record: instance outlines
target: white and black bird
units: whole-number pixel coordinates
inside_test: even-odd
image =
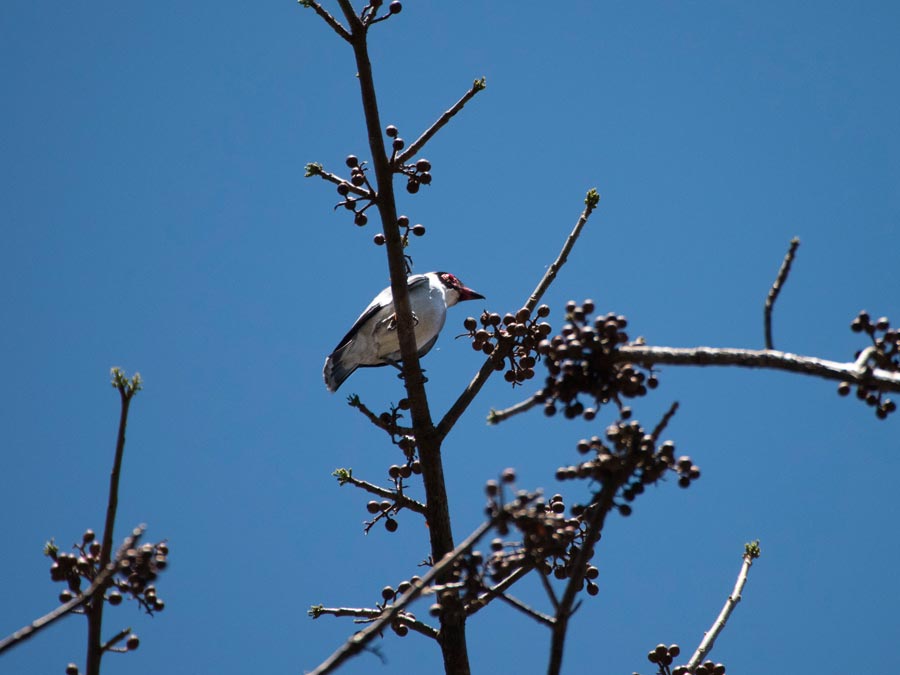
[[[376,296],[355,322],[349,331],[326,360],[323,372],[325,382],[329,391],[334,392],[359,367],[397,366],[401,358],[397,326],[391,288],[389,286]],[[454,275],[444,272],[430,272],[426,274],[410,276],[407,280],[416,341],[419,357],[423,356],[433,347],[444,324],[448,307],[467,300],[484,299],[482,295],[468,288]]]

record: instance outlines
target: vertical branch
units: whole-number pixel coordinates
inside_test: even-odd
[[[367,27],[355,13],[349,0],[338,0],[350,30],[350,41],[354,52],[365,120],[377,187],[376,203],[383,226],[404,376],[415,438],[423,471],[422,475],[426,498],[426,514],[431,544],[431,560],[439,561],[454,548],[449,509],[441,457],[441,438],[437,435],[431,416],[418,354],[407,284],[406,269],[393,186],[393,168],[386,154],[371,65],[367,47]],[[465,613],[442,615],[440,640],[446,673],[469,673],[469,667],[465,637]]]
[[[141,387],[140,374],[135,374],[130,382],[120,369],[112,368],[112,384],[120,392],[121,406],[114,461],[110,478],[110,488],[100,556],[100,567],[105,568],[111,562],[113,534],[118,501],[118,490],[125,443],[127,420],[131,399]],[[99,675],[101,658],[104,652],[101,636],[104,604],[104,587],[99,587],[86,607],[88,626],[88,637],[86,663],[86,675]]]
[[[741,568],[733,590],[727,599],[717,618],[703,639],[687,665],[688,670],[692,672],[712,649],[716,639],[724,628],[729,617],[741,599],[741,595],[748,576],[749,570],[754,559],[760,556],[759,542],[746,544]]]
[[[795,237],[791,240],[789,249],[783,261],[778,273],[775,281],[767,294],[764,311],[764,319],[765,339],[766,349],[770,350],[774,349],[772,336],[771,317],[774,305],[787,278],[797,249],[800,243],[799,238]]]
[[[613,506],[614,498],[623,481],[619,480],[612,480],[604,484],[593,505],[594,510],[589,519],[583,544],[579,553],[572,563],[572,573],[557,607],[552,632],[550,656],[547,675],[560,675],[568,624],[573,612],[573,608],[576,596],[583,582],[588,562],[604,525],[605,518]],[[631,473],[632,466],[621,473],[627,478]]]

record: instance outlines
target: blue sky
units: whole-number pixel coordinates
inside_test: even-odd
[[[168,609],[150,620],[129,604],[106,614],[108,635],[131,625],[143,640],[138,654],[106,657],[104,673],[300,673],[322,661],[354,628],[347,620],[307,618],[308,605],[372,606],[383,587],[410,577],[426,553],[423,523],[405,514],[396,534],[362,532],[367,496],[336,485],[329,472],[340,465],[376,482],[397,459],[379,432],[343,403],[352,391],[377,410],[402,397],[399,381],[384,368],[358,372],[335,396],[321,382],[321,363],[371,297],[388,283],[384,253],[334,205],[338,197],[326,183],[302,178],[306,161],[339,171],[347,154],[368,158],[351,52],[315,15],[292,2],[35,3],[10,0],[0,6],[0,200],[4,245],[0,247],[3,469],[0,478],[3,541],[0,633],[8,634],[57,604],[41,549],[45,540],[76,541],[85,527],[102,528],[119,401],[107,380],[111,365],[142,373],[146,386],[132,407],[116,537],[147,521],[150,539],[169,539],[172,565],[158,585]],[[860,308],[900,321],[900,41],[900,10],[892,3],[581,2],[467,4],[408,0],[401,15],[373,30],[371,49],[384,120],[411,140],[482,75],[489,85],[427,148],[435,182],[399,208],[429,230],[412,248],[416,271],[449,270],[487,297],[484,307],[503,312],[519,308],[563,243],[591,186],[602,194],[600,206],[548,296],[557,327],[565,300],[592,297],[602,311],[620,311],[651,345],[762,347],[762,302],[792,236],[802,239],[794,271],[774,313],[777,348],[844,361],[864,344],[847,327]],[[733,674],[778,665],[779,672],[884,672],[896,662],[896,477],[900,468],[900,418],[881,421],[857,401],[838,399],[834,384],[775,373],[665,368],[658,391],[635,406],[635,416],[651,426],[674,399],[682,405],[667,434],[703,468],[703,478],[687,492],[667,483],[639,498],[630,519],[612,518],[598,553],[600,595],[585,602],[570,633],[567,672],[651,673],[644,654],[660,641],[694,649],[734,583],[744,542],[759,538],[763,546],[741,603],[713,653]],[[457,538],[480,523],[484,481],[514,465],[521,487],[557,492],[553,470],[574,460],[576,441],[610,422],[609,412],[592,425],[533,414],[487,429],[483,415],[528,395],[496,379],[488,384],[445,446],[445,466]],[[546,631],[503,605],[472,620],[470,654],[476,672],[543,672],[549,640]],[[426,360],[433,411],[443,413],[482,362],[456,335],[465,316],[483,306],[452,309],[445,334]],[[84,622],[73,616],[0,659],[4,673],[61,672],[68,661],[83,663]],[[385,662],[364,654],[343,673],[438,672],[440,653],[422,637],[381,642]],[[538,589],[525,585],[517,594],[538,605]]]

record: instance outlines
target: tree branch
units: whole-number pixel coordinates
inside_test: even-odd
[[[358,617],[366,619],[366,623],[376,620],[383,614],[384,610],[380,609],[358,608],[336,608],[316,607],[308,613],[315,618],[324,615],[329,615],[337,617]],[[410,613],[399,613],[395,619],[399,623],[407,626],[412,630],[430,638],[437,640],[439,636],[438,630],[431,626],[414,618]]]
[[[397,491],[384,488],[374,484],[355,478],[351,475],[347,475],[341,479],[342,484],[349,483],[372,494],[391,500],[399,506],[424,515],[426,511],[425,505]]]
[[[85,591],[64,604],[0,641],[0,653],[34,636],[40,631],[64,616],[88,602],[96,595],[102,595],[108,583],[114,574],[120,561],[126,557],[127,551],[135,546],[145,529],[144,524],[134,529],[131,535],[125,539],[123,544],[118,550],[115,558],[104,567]]]
[[[299,0],[299,4],[307,8],[311,8],[343,39],[350,42],[352,37],[345,27],[341,24],[315,0]]]
[[[524,305],[532,312],[566,261],[583,228],[599,202],[599,194],[592,188],[587,194],[585,201],[585,208],[566,240],[560,252]],[[494,362],[499,357],[496,353],[487,359],[473,379],[447,412],[437,427],[437,434],[440,439],[445,438],[453,426],[477,395],[487,380],[494,371]]]
[[[473,98],[476,94],[486,88],[485,79],[483,76],[480,80],[475,80],[472,87],[448,110],[443,113],[438,120],[415,141],[400,154],[395,159],[395,167],[404,164],[417,154],[428,141],[459,112],[460,112],[467,102]]]
[[[727,599],[720,613],[710,629],[705,635],[699,646],[687,664],[688,671],[693,672],[707,654],[711,651],[718,636],[722,632],[729,617],[741,599],[741,595],[748,576],[748,573],[754,559],[760,556],[758,542],[754,544],[746,544],[741,568],[733,590]]]
[[[125,438],[129,408],[132,398],[141,387],[141,380],[139,374],[135,374],[130,381],[119,368],[112,368],[112,384],[120,393],[121,405],[120,416],[113,467],[111,471],[107,511],[99,560],[100,567],[108,565],[111,559],[113,535],[118,501],[118,491],[125,444]],[[105,602],[91,602],[86,609],[88,628],[86,667],[86,675],[99,675],[101,659],[104,653],[102,642],[102,621]]]
[[[774,349],[772,337],[771,318],[773,308],[782,288],[788,277],[795,254],[800,242],[799,238],[795,237],[791,240],[789,249],[783,261],[776,278],[767,295],[765,303],[764,316],[765,340],[766,349]]]
[[[455,561],[470,550],[495,524],[499,515],[481,525],[467,538],[429,570],[420,580],[416,582],[388,608],[384,612],[376,621],[351,637],[325,661],[308,675],[324,675],[333,671],[345,661],[358,653],[398,616],[405,607],[422,594],[425,589],[434,581],[442,577],[451,570]],[[439,642],[444,636],[439,635]]]
[[[452,530],[441,456],[441,438],[436,434],[424,385],[425,379],[420,366],[408,290],[405,255],[399,226],[393,185],[394,169],[386,153],[372,70],[367,47],[367,28],[355,13],[349,0],[338,0],[350,30],[365,120],[377,187],[376,203],[382,223],[391,282],[404,379],[416,443],[418,448],[426,497],[426,516],[433,560],[439,560],[454,549]],[[441,618],[441,647],[446,672],[469,673],[469,666],[465,633],[465,616],[446,612]]]
[[[504,593],[500,593],[497,597],[506,602],[515,608],[542,624],[552,628],[556,622],[554,618],[532,608],[523,602],[515,598]]]
[[[594,510],[587,523],[583,542],[580,551],[572,562],[572,571],[557,609],[552,633],[550,661],[548,668],[548,675],[560,675],[568,622],[572,615],[574,602],[583,582],[588,562],[593,553],[593,548],[605,523],[605,518],[613,506],[615,495],[623,482],[619,480],[611,480],[604,484],[592,506]],[[634,459],[631,459],[621,470],[620,476],[630,477],[633,470]]]
[[[828,380],[845,381],[855,384],[864,384],[885,391],[900,391],[900,373],[869,367],[862,357],[855,362],[838,362],[773,350],[755,350],[701,347],[689,348],[677,348],[628,345],[619,348],[613,355],[614,361],[654,365],[735,366],[749,368],[763,368],[791,372],[818,377]],[[875,352],[864,350],[864,354],[870,355]]]
[[[504,421],[509,418],[518,414],[526,412],[538,404],[537,398],[533,395],[528,398],[508,408],[501,410],[490,409],[487,418],[487,423],[493,425]]]

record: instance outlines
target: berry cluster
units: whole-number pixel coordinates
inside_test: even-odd
[[[165,603],[157,595],[156,588],[152,583],[167,565],[168,546],[164,541],[157,544],[145,544],[138,548],[129,549],[120,562],[115,574],[109,582],[110,590],[105,599],[112,605],[120,605],[124,593],[133,597],[148,614],[165,609]],[[101,571],[100,557],[101,545],[92,529],[84,531],[81,542],[73,546],[75,553],[61,552],[52,540],[45,545],[44,552],[53,561],[50,568],[50,576],[53,581],[67,583],[68,588],[60,592],[59,600],[64,603],[74,598],[82,589],[82,579],[89,586]]]
[[[426,230],[425,226],[421,224],[417,224],[410,226],[409,218],[404,215],[400,215],[397,220],[398,227],[401,229],[401,243],[404,248],[408,247],[409,235],[422,236],[425,234]],[[373,238],[373,242],[379,246],[384,245],[386,240],[383,233],[377,233]]]
[[[504,378],[514,386],[534,377],[538,344],[549,335],[552,330],[551,324],[541,320],[549,315],[551,309],[546,305],[542,305],[537,309],[535,318],[527,307],[520,309],[516,314],[508,313],[503,317],[496,313],[483,312],[480,318],[481,328],[474,317],[467,317],[464,322],[465,334],[472,338],[473,349],[494,356],[494,366],[496,370],[506,370]]]
[[[385,133],[391,140],[392,153],[390,162],[396,172],[408,177],[406,188],[408,193],[413,194],[417,193],[422,185],[430,185],[432,181],[431,164],[429,160],[422,158],[411,164],[404,165],[397,162],[397,154],[405,148],[405,141],[399,136],[399,132],[396,126],[390,125],[385,128]]]
[[[543,574],[562,580],[575,576],[576,562],[581,555],[586,533],[584,509],[568,518],[564,515],[566,508],[562,495],[556,494],[546,501],[539,495],[519,491],[510,505],[511,518],[498,528],[501,535],[507,535],[511,526],[518,530],[520,537],[519,541],[506,541],[501,537],[494,538],[490,543],[491,553],[484,561],[484,575],[496,583],[506,578],[518,569],[524,567],[538,567]],[[489,500],[487,511],[496,513],[502,496],[502,485],[515,481],[515,472],[508,468],[503,474],[500,481],[487,481],[486,492]],[[582,588],[586,588],[588,594],[595,595],[600,591],[595,581],[599,575],[599,569],[589,563],[584,563]],[[585,559],[589,561],[593,554],[592,549]]]
[[[402,595],[411,588],[414,583],[418,583],[422,580],[418,576],[414,576],[409,580],[403,581],[399,583],[396,589],[390,586],[385,586],[381,592],[382,603],[375,603],[379,609],[384,609],[393,603],[396,598]],[[391,623],[391,628],[398,636],[403,637],[408,634],[409,628],[400,619],[405,619],[409,621],[416,621],[416,616],[410,612],[404,611]]]
[[[687,455],[675,459],[675,444],[671,441],[666,441],[657,447],[653,435],[647,434],[638,422],[621,420],[605,429],[606,441],[597,436],[578,441],[576,448],[579,454],[591,456],[579,464],[557,468],[556,474],[557,480],[590,479],[604,485],[617,485],[622,487],[618,494],[623,501],[615,505],[621,515],[628,516],[633,512],[629,503],[644,492],[645,486],[656,483],[668,470],[678,474],[678,485],[687,489],[700,475],[700,471]]]
[[[375,203],[375,192],[368,180],[366,162],[360,162],[356,156],[350,154],[345,161],[346,165],[351,169],[350,181],[342,181],[337,186],[337,193],[345,198],[335,206],[335,210],[341,206],[354,212],[354,223],[361,227],[367,225],[368,217],[365,212]],[[366,188],[368,193],[366,196],[350,196],[351,186],[359,189]],[[364,202],[364,206],[359,207],[358,202]]]
[[[872,341],[874,349],[868,361],[868,365],[900,374],[900,330],[891,328],[889,319],[884,316],[873,322],[868,312],[861,311],[851,324],[851,331],[866,333]],[[856,390],[857,398],[874,408],[876,416],[880,419],[884,419],[898,408],[893,400],[883,396],[883,392],[873,385],[859,384]],[[851,392],[851,382],[841,382],[837,392],[843,397]],[[856,353],[856,358],[860,357],[861,351]]]
[[[670,675],[669,667],[680,654],[680,648],[677,644],[673,644],[667,647],[665,644],[659,644],[647,654],[648,661],[659,666],[659,675]]]
[[[595,308],[593,300],[586,300],[580,306],[571,301],[566,304],[567,321],[559,334],[550,339],[544,339],[537,346],[538,353],[544,355],[549,374],[544,388],[535,395],[537,401],[544,404],[545,413],[550,417],[557,412],[557,403],[562,404],[564,415],[570,419],[581,416],[589,420],[596,416],[596,408],[611,401],[615,402],[626,417],[630,413],[622,403],[622,399],[641,397],[659,384],[652,372],[646,374],[636,364],[616,363],[611,357],[619,345],[628,342],[626,317],[612,313],[589,320]],[[581,393],[593,398],[596,407],[585,407],[578,398]]]
[[[661,643],[648,653],[647,657],[650,662],[657,665],[659,675],[690,675],[691,670],[685,665],[670,667],[674,660],[680,653],[680,647],[676,644],[668,646]],[[725,667],[722,663],[717,664],[708,659],[693,670],[694,675],[725,675]]]

